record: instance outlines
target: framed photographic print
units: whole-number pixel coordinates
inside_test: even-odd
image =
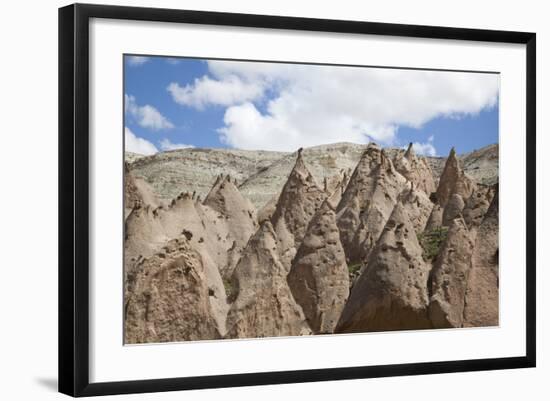
[[[81,396],[533,367],[535,361],[535,34],[531,33],[271,16],[78,4],[59,9],[59,390],[65,394]]]

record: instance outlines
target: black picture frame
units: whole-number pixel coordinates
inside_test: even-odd
[[[72,396],[87,396],[196,389],[335,380],[535,367],[536,362],[536,287],[536,183],[535,178],[536,170],[536,33],[409,25],[258,15],[98,5],[74,4],[59,9],[59,294],[59,391]],[[526,219],[526,352],[524,356],[501,358],[338,368],[172,378],[115,382],[89,383],[89,221],[89,130],[88,102],[89,23],[91,18],[169,22],[179,23],[344,33],[524,44],[526,48],[526,149],[527,153],[526,200],[527,204]]]

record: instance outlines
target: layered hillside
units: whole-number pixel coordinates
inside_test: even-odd
[[[199,149],[190,148],[160,153],[152,156],[142,156],[127,152],[126,161],[131,164],[134,175],[149,183],[157,197],[164,202],[169,202],[183,189],[190,192],[195,192],[204,199],[216,177],[221,174],[230,175],[237,180],[237,184],[241,193],[253,203],[257,210],[261,210],[269,201],[277,197],[295,163],[295,154],[286,152],[250,151],[227,149]],[[319,185],[323,185],[326,179],[329,184],[346,172],[350,174],[357,164],[367,146],[349,143],[328,144],[304,149],[303,158],[313,176]],[[498,183],[498,145],[491,145],[479,150],[458,156],[466,174],[478,182],[490,185]],[[441,174],[447,157],[425,157],[421,159],[432,169],[435,184]],[[386,148],[386,152],[392,160],[398,153],[405,153],[404,149]],[[404,166],[395,166],[399,171]]]
[[[406,149],[384,149],[374,143],[367,146],[343,143],[300,149],[293,153],[187,149],[138,158],[125,167],[125,339],[127,343],[243,338],[498,325],[498,168],[498,145],[460,156],[452,149],[447,158],[426,158],[415,153],[411,145]]]

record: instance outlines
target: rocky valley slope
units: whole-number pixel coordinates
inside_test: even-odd
[[[383,149],[376,145],[333,144],[300,150],[293,153],[189,149],[133,158],[125,168],[125,342],[134,343],[362,332],[413,329],[485,326],[498,325],[498,145],[493,145],[460,157],[452,150],[447,158],[427,158],[416,155],[413,149]]]

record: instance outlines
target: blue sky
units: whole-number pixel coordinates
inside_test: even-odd
[[[126,149],[145,154],[185,147],[220,147],[291,151],[301,147],[337,142],[367,143],[372,140],[384,146],[405,146],[412,141],[418,153],[445,156],[453,145],[459,154],[498,142],[498,104],[499,76],[495,74],[468,73],[390,69],[203,60],[180,58],[125,56],[125,123]]]

